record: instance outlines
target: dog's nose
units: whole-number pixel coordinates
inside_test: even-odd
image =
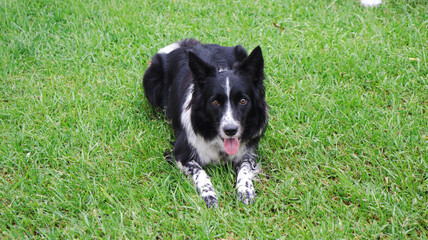
[[[238,126],[234,125],[225,125],[223,128],[224,133],[228,136],[230,137],[234,136],[237,132],[238,130]]]

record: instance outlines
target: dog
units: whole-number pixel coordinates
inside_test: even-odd
[[[265,131],[268,121],[268,107],[265,100],[264,73],[264,62],[261,48],[258,46],[248,55],[246,50],[240,45],[233,47],[228,47],[212,44],[202,44],[194,39],[186,39],[161,48],[152,58],[150,64],[144,74],[143,81],[145,96],[154,108],[165,110],[167,118],[171,120],[176,140],[173,144],[172,155],[178,168],[192,179],[208,208],[218,206],[218,198],[210,178],[202,168],[208,164],[231,163],[237,174],[236,186],[238,199],[247,205],[253,202],[256,196],[252,180],[260,169],[256,162],[258,143]]]

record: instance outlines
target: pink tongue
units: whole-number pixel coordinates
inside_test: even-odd
[[[238,138],[228,138],[224,140],[224,146],[225,150],[228,155],[233,155],[237,153],[239,149],[239,143]]]

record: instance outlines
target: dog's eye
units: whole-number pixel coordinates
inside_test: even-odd
[[[216,100],[214,100],[210,103],[214,106],[219,106],[219,102]]]
[[[243,97],[240,101],[240,104],[243,105],[247,104],[247,100],[244,98]]]

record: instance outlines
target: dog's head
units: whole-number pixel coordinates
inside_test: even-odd
[[[195,54],[189,51],[189,67],[191,71],[194,82],[194,87],[192,109],[192,117],[191,121],[196,133],[209,140],[220,137],[224,144],[224,149],[227,154],[232,155],[238,152],[240,143],[249,141],[261,135],[266,127],[267,121],[267,115],[264,88],[263,82],[264,78],[264,63],[261,48],[257,46],[248,57],[243,47],[235,46],[234,57],[235,63],[232,69],[218,69],[214,66],[204,61]]]

